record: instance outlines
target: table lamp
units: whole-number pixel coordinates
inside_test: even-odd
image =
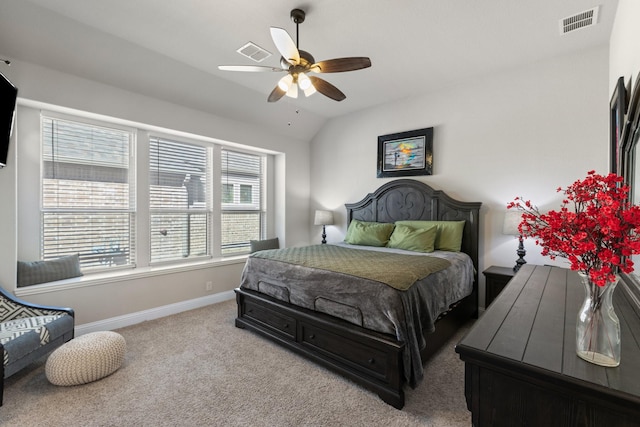
[[[334,223],[333,212],[325,210],[316,210],[315,212],[314,225],[322,225],[323,229],[322,234],[322,244],[326,244],[326,228],[325,230],[326,225],[333,225]]]
[[[520,267],[526,263],[524,257],[526,254],[523,243],[523,237],[518,229],[518,225],[522,222],[522,212],[518,211],[507,211],[505,214],[503,226],[503,234],[510,235],[518,236],[519,241],[518,248],[516,252],[518,256],[515,266],[513,267],[513,271],[516,272],[520,269]]]

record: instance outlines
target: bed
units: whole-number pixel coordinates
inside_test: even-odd
[[[445,221],[449,224],[462,223],[459,252],[437,250],[432,253],[419,253],[402,249],[344,244],[327,245],[260,251],[250,256],[244,269],[240,287],[235,289],[238,311],[236,326],[254,331],[344,376],[379,395],[382,400],[400,410],[404,405],[404,385],[415,387],[422,381],[422,365],[469,319],[477,316],[478,304],[477,274],[478,268],[479,212],[481,203],[457,201],[444,193],[416,180],[398,179],[385,184],[358,202],[345,205],[349,227],[346,240],[350,240],[353,226],[395,224],[391,229],[399,229],[400,221]],[[368,275],[374,264],[383,262],[385,266],[399,264],[405,271],[415,266],[432,272],[424,277],[424,271],[407,287],[407,277],[403,283],[388,283]],[[317,256],[345,260],[345,267],[363,270],[363,274],[354,274],[349,270],[315,264]],[[284,256],[299,259],[296,265]]]

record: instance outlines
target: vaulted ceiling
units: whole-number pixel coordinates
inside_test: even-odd
[[[618,0],[468,0],[207,0],[3,0],[0,4],[0,55],[9,59],[28,62],[226,117],[271,126],[291,128],[291,122],[301,138],[310,139],[327,119],[397,100],[442,89],[503,70],[608,44]],[[279,56],[270,37],[269,27],[274,26],[286,29],[295,41],[296,27],[288,15],[294,7],[306,10],[306,21],[299,26],[299,47],[312,53],[317,60],[351,56],[368,56],[373,67],[353,72],[321,75],[347,95],[346,101],[336,102],[319,94],[293,99],[285,97],[276,103],[267,103],[267,97],[282,75],[278,73],[241,73],[218,70],[217,65],[258,65],[235,51],[250,41],[274,54],[259,65],[279,66]],[[599,5],[597,24],[563,35],[560,30],[562,19],[590,9]]]

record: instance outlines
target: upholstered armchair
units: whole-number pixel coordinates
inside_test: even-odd
[[[74,337],[74,313],[73,309],[32,304],[17,298],[0,287],[0,354],[3,358],[0,379],[0,406],[2,404],[4,385],[4,380]]]

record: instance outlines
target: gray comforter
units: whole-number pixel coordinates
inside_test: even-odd
[[[427,344],[421,331],[432,332],[438,315],[448,310],[449,306],[472,292],[474,274],[472,260],[464,253],[440,251],[424,254],[394,249],[338,244],[356,250],[388,251],[413,256],[432,256],[446,259],[451,262],[451,266],[419,280],[405,292],[380,282],[340,273],[252,256],[248,258],[242,274],[241,287],[260,292],[289,303],[334,316],[370,330],[393,335],[400,341],[406,342],[403,356],[405,381],[413,388],[422,380],[424,373],[419,351]]]

